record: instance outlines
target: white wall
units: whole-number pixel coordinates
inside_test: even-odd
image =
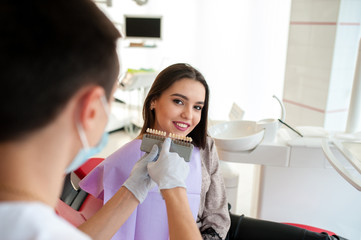
[[[347,119],[358,46],[361,30],[361,0],[293,0],[292,4],[290,29],[283,99],[285,103],[286,110],[289,114],[288,123],[297,126],[303,125],[323,127],[328,130],[344,132]]]
[[[212,97],[211,102],[210,117],[214,119],[223,119],[227,117],[231,105],[234,101],[246,112],[245,119],[258,120],[262,118],[277,117],[281,114],[278,103],[272,97],[273,93],[281,98],[283,84],[289,19],[290,1],[264,0],[238,1],[240,0],[214,1],[203,0],[200,4],[204,6],[199,12],[199,29],[197,39],[198,53],[196,61],[199,67],[206,76],[210,85]]]
[[[217,120],[222,119],[227,119],[232,103],[235,102],[246,111],[245,118],[255,120],[270,117],[278,117],[280,113],[279,105],[272,97],[273,93],[281,97],[283,86],[287,44],[290,6],[290,0],[174,0],[170,1],[160,0],[150,0],[145,6],[138,6],[133,0],[113,0],[113,7],[109,8],[104,5],[98,4],[114,22],[123,23],[123,14],[149,14],[162,15],[164,20],[163,39],[155,49],[127,48],[128,41],[122,41],[120,53],[124,69],[145,67],[160,70],[172,63],[179,62],[187,62],[200,70],[205,76],[211,88],[211,100],[210,117]]]

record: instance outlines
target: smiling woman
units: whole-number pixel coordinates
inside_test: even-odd
[[[144,124],[139,136],[119,149],[109,157],[80,183],[82,189],[107,202],[123,184],[135,163],[144,153],[140,151],[141,140],[146,131],[150,128],[184,137],[189,137],[193,139],[194,149],[189,163],[190,171],[186,183],[188,199],[194,218],[204,239],[225,239],[230,225],[230,221],[224,183],[218,163],[218,158],[213,140],[207,136],[207,125],[209,97],[209,88],[202,74],[191,66],[187,64],[180,63],[169,66],[158,74],[144,102],[143,111]],[[113,239],[152,239],[169,240],[167,214],[164,201],[156,186],[148,194],[147,198],[140,204],[126,223],[122,226]]]

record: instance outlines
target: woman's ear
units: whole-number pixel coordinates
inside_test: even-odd
[[[150,105],[150,110],[154,110],[155,106],[156,105],[152,102]]]
[[[150,110],[154,110],[156,106],[156,99],[153,99],[150,103]]]

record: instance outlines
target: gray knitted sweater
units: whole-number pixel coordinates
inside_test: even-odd
[[[205,149],[200,149],[200,154],[202,170],[202,180],[200,204],[197,222],[199,228],[201,232],[203,232],[211,227],[219,236],[214,237],[208,236],[205,232],[203,235],[203,239],[220,239],[225,239],[230,226],[230,218],[228,210],[228,202],[227,202],[225,186],[219,165],[219,160],[214,141],[211,137],[207,137],[207,143]]]

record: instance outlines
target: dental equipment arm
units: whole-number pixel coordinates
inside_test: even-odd
[[[326,138],[322,140],[322,148],[326,156],[326,157],[330,163],[339,174],[347,181],[358,190],[361,191],[361,180],[352,175],[333,154],[330,148],[328,138],[327,140]],[[349,158],[348,154],[346,154],[340,148],[340,144],[335,144],[336,146],[346,158],[346,159],[352,163],[352,159]],[[356,167],[355,164],[354,167]]]

